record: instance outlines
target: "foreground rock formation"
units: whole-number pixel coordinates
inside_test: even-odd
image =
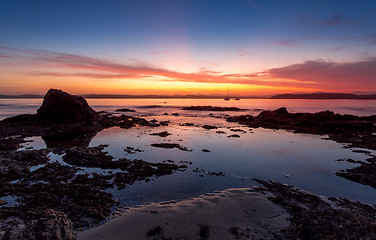
[[[124,115],[117,117],[110,114],[101,114],[94,111],[82,97],[74,96],[59,90],[50,89],[46,95],[42,105],[35,114],[25,114],[0,121],[0,197],[12,197],[14,202],[10,204],[2,200],[0,210],[0,239],[75,239],[77,229],[91,226],[105,220],[112,213],[111,209],[116,203],[111,194],[103,191],[108,188],[124,188],[138,181],[150,181],[151,178],[173,173],[178,170],[185,170],[186,166],[169,163],[151,163],[141,160],[130,160],[123,158],[116,161],[104,151],[105,146],[88,148],[91,139],[98,132],[105,128],[116,126],[127,128],[139,125],[146,126],[157,126],[144,119]],[[40,136],[46,141],[47,149],[17,151],[25,141],[25,137]],[[106,170],[107,174],[85,173],[85,168],[100,168]],[[53,152],[62,159],[56,161],[50,157]]]
[[[157,127],[159,124],[152,123],[144,119],[125,115],[115,116],[111,114],[95,112],[87,103],[85,99],[79,96],[71,95],[60,90],[50,89],[45,96],[43,102],[42,106],[38,109],[36,114],[25,114],[7,118],[0,122],[0,137],[9,137],[17,134],[23,137],[40,136],[46,141],[47,146],[56,148],[61,147],[65,147],[61,143],[64,138],[66,143],[70,142],[72,146],[76,145],[87,146],[96,133],[106,128],[117,126],[124,128],[130,128],[137,125],[146,126],[152,126]]]
[[[64,123],[87,122],[93,122],[99,115],[91,108],[83,97],[75,95],[71,95],[63,91],[54,89],[50,89],[44,97],[43,103],[41,107],[37,110],[37,117],[51,123]]]

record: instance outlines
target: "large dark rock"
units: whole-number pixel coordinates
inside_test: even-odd
[[[93,121],[97,115],[95,111],[91,108],[83,97],[75,95],[71,95],[63,91],[55,89],[50,89],[44,97],[43,103],[41,107],[37,110],[37,116],[44,120],[55,123],[61,123],[88,122]]]

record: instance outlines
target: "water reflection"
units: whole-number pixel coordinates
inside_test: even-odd
[[[350,158],[363,161],[367,156],[360,153],[355,153],[335,142],[321,139],[320,137],[307,134],[294,134],[290,132],[261,129],[254,129],[252,133],[241,134],[240,138],[228,138],[227,135],[234,133],[225,128],[221,129],[228,134],[218,134],[214,131],[208,131],[198,127],[181,127],[173,124],[166,129],[158,129],[158,131],[168,130],[172,135],[164,138],[149,135],[153,131],[148,128],[121,129],[117,128],[108,129],[101,132],[91,141],[90,146],[96,146],[102,144],[109,144],[105,151],[118,158],[125,156],[124,148],[129,146],[141,149],[145,152],[137,152],[126,157],[133,159],[141,159],[151,162],[160,162],[170,159],[176,162],[185,161],[192,162],[187,171],[161,177],[149,182],[141,182],[131,186],[125,191],[110,190],[124,205],[154,201],[162,201],[172,199],[182,199],[208,192],[236,187],[249,187],[257,184],[251,178],[271,179],[307,190],[319,195],[345,197],[351,199],[371,203],[376,201],[376,190],[336,176],[335,172],[341,169],[351,168],[356,165],[346,162],[339,162],[334,160],[341,158]],[[151,143],[162,143],[160,142],[177,143],[193,150],[192,152],[182,151],[178,149],[162,149],[150,147]],[[210,172],[225,172],[224,176],[213,176],[199,172],[194,172],[195,168]],[[200,151],[205,148],[212,152],[207,153]],[[245,127],[240,128],[247,131]]]

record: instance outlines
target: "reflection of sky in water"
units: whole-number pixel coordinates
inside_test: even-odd
[[[16,197],[9,195],[8,196],[0,197],[0,200],[5,201],[6,201],[6,203],[0,206],[0,208],[5,207],[10,207],[18,204],[18,200],[17,202]]]
[[[105,130],[98,134],[89,145],[110,144],[105,150],[117,158],[126,157],[130,159],[141,159],[152,162],[160,162],[171,159],[178,163],[182,161],[190,161],[194,163],[184,172],[178,172],[169,176],[164,176],[147,183],[137,183],[124,191],[110,191],[122,202],[126,204],[173,199],[180,199],[218,190],[234,187],[249,187],[256,184],[251,178],[271,179],[307,190],[317,194],[329,196],[339,196],[366,202],[376,202],[376,190],[336,176],[335,172],[341,169],[351,168],[356,165],[346,162],[339,162],[334,160],[342,158],[351,158],[355,160],[363,160],[368,157],[363,154],[352,152],[336,142],[321,139],[320,137],[306,134],[294,134],[289,132],[260,129],[253,129],[252,134],[247,127],[236,127],[248,131],[244,134],[239,134],[241,138],[228,138],[227,136],[235,133],[226,128],[218,129],[226,132],[228,134],[218,134],[213,130],[207,130],[195,127],[182,127],[176,125],[172,126],[150,129],[145,127],[126,129],[114,128]],[[166,149],[151,147],[150,144],[160,142],[177,143],[194,151],[190,152],[173,149]],[[203,173],[192,172],[195,168],[216,172],[225,172],[225,176],[210,176]],[[145,151],[127,156],[124,151],[124,147],[135,147]],[[148,135],[151,133],[158,132],[166,130],[173,134],[165,138]],[[212,151],[208,153],[201,152],[205,148]],[[201,173],[205,177],[199,177]]]
[[[101,144],[108,144],[104,151],[117,158],[140,159],[151,162],[161,162],[165,160],[174,160],[178,165],[180,161],[191,161],[192,163],[185,172],[177,172],[171,175],[155,178],[149,182],[138,182],[124,190],[108,189],[123,205],[139,204],[147,202],[154,202],[174,199],[177,200],[199,195],[208,192],[238,187],[251,187],[257,184],[251,178],[257,178],[267,180],[273,180],[292,185],[319,195],[343,197],[355,200],[371,203],[376,201],[376,190],[366,186],[336,176],[335,172],[341,169],[352,168],[357,164],[334,161],[341,158],[351,158],[355,160],[363,160],[368,157],[361,153],[355,153],[335,142],[322,139],[318,136],[306,134],[294,134],[290,132],[261,129],[250,129],[246,127],[235,127],[246,131],[246,133],[234,132],[225,127],[215,130],[208,130],[198,127],[183,127],[173,124],[167,127],[150,128],[146,127],[136,127],[128,129],[123,129],[116,127],[104,130],[96,135],[91,142],[89,146],[97,146]],[[192,152],[170,149],[151,147],[151,143],[160,143],[162,142],[176,143],[193,150]],[[91,173],[108,174],[108,170],[104,170],[97,168],[82,168],[77,174]],[[46,147],[40,137],[34,137],[27,147],[40,148]],[[226,176],[210,176],[203,172],[192,172],[196,168],[212,172],[224,172]],[[50,153],[51,162],[57,161],[64,165],[61,155]],[[167,131],[173,134],[167,137],[152,136],[149,134],[162,131]],[[144,151],[128,154],[123,150],[127,147],[133,147]],[[241,138],[227,138],[232,134],[239,134]],[[208,148],[211,152],[207,153],[200,151]],[[226,132],[226,134],[217,134],[217,130]],[[212,124],[209,118],[206,123]]]
[[[319,101],[303,101],[306,105],[304,109],[303,103],[288,101],[265,101],[254,99],[228,102],[221,100],[192,100],[150,99],[146,100],[136,99],[105,100],[101,99],[88,99],[89,103],[93,105],[96,110],[106,110],[113,111],[118,108],[123,107],[135,109],[137,113],[124,113],[138,116],[145,115],[148,120],[171,121],[170,126],[154,128],[142,127],[134,127],[129,129],[113,128],[104,130],[96,135],[91,142],[89,146],[97,146],[101,144],[110,144],[105,150],[116,158],[140,159],[152,162],[161,162],[165,160],[174,160],[178,165],[180,161],[192,161],[185,172],[177,172],[171,175],[155,178],[149,182],[138,182],[124,190],[109,189],[123,205],[162,201],[173,199],[182,199],[208,192],[237,187],[250,187],[257,184],[251,178],[271,179],[322,195],[329,196],[338,196],[369,203],[376,202],[376,190],[366,186],[336,176],[335,172],[341,169],[352,168],[357,164],[334,161],[341,158],[351,158],[355,160],[363,160],[367,158],[365,154],[353,152],[349,149],[342,148],[342,145],[332,141],[324,140],[317,136],[306,134],[294,134],[290,132],[241,127],[236,123],[228,123],[220,118],[207,117],[210,112],[186,111],[180,110],[179,107],[193,105],[234,106],[251,109],[259,108],[266,109],[274,109],[281,106],[290,106],[290,110],[315,112],[321,110],[330,109],[342,113],[349,113],[363,115],[369,115],[374,113],[374,101],[335,101],[331,100]],[[151,147],[152,143],[162,142],[177,143],[194,151],[190,152],[175,149],[166,149]],[[33,148],[46,148],[43,140],[39,137],[32,137],[30,142],[24,144],[22,149]],[[207,130],[197,126],[189,127],[182,127],[177,124],[187,122],[200,126],[207,124],[219,126],[221,129]],[[258,110],[249,110],[245,112],[213,112],[214,116],[237,115],[248,113],[257,113]],[[202,172],[192,172],[196,168],[214,172],[225,172],[225,176],[210,176]],[[78,174],[97,172],[106,174],[108,171],[92,168],[84,168]],[[127,147],[133,147],[145,151],[128,154],[123,150]],[[167,131],[173,134],[165,138],[148,134]],[[64,163],[60,155],[49,153],[50,160]],[[136,108],[143,105],[164,105],[162,108]],[[230,131],[228,127],[244,129],[246,133]],[[180,112],[181,116],[161,115],[165,112],[171,113]],[[241,138],[227,138],[233,134],[238,134]],[[201,149],[210,149],[209,153],[202,152]],[[217,134],[217,130],[223,131],[227,134]]]

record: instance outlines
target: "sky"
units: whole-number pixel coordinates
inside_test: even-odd
[[[226,1],[216,0],[114,0],[110,1],[96,0],[87,1],[79,0],[54,1],[48,0],[0,0],[0,94],[44,94],[49,88],[56,88],[76,94],[185,95],[197,94],[206,95],[226,95],[229,88],[230,93],[242,96],[268,96],[284,93],[332,92],[359,93],[376,93],[376,0],[353,1],[291,0],[230,0]]]

